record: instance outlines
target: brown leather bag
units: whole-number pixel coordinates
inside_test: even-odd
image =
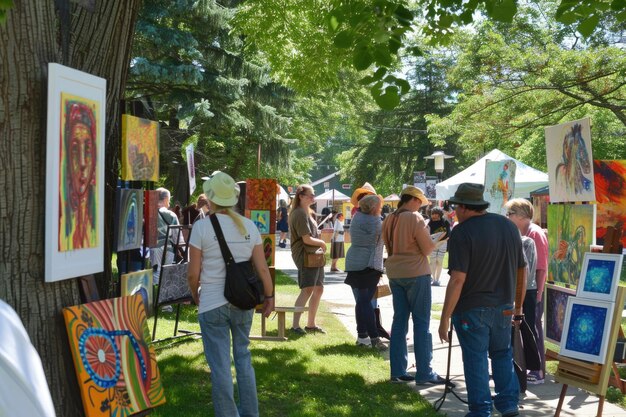
[[[305,245],[305,249],[304,266],[308,268],[315,268],[324,267],[326,263],[325,255],[320,248],[313,246]]]

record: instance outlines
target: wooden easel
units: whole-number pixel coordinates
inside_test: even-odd
[[[613,361],[618,335],[624,336],[621,326],[622,313],[626,296],[626,287],[618,287],[614,306],[613,319],[611,324],[607,351],[604,364],[599,364],[582,361],[558,355],[559,364],[555,376],[555,380],[563,384],[557,408],[554,417],[559,417],[568,386],[573,385],[598,395],[599,399],[597,417],[601,417],[607,388],[613,371],[618,382],[617,386],[621,389],[626,385],[617,372],[617,367]],[[609,226],[605,239],[603,253],[621,253],[622,248],[619,242],[621,238],[621,230]]]

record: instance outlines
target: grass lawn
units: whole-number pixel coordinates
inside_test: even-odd
[[[283,342],[251,341],[250,347],[256,374],[260,413],[264,417],[277,417],[322,416],[326,417],[387,416],[441,416],[421,396],[405,384],[389,384],[389,365],[378,352],[354,346],[354,340],[338,319],[328,312],[323,302],[319,314],[319,323],[328,331],[327,335],[290,336],[290,340]],[[155,409],[151,416],[214,416],[210,388],[210,373],[204,357],[201,340],[186,338],[175,342],[163,342],[155,344],[162,381],[165,388],[167,403]],[[292,306],[299,291],[297,285],[287,276],[277,270],[276,277],[277,306]],[[187,330],[199,330],[195,306],[183,306],[179,328]],[[172,336],[175,313],[166,314],[159,317],[157,339]],[[260,334],[260,318],[255,316],[251,334]],[[269,334],[276,335],[275,322],[270,320],[268,326]],[[152,331],[152,318],[148,324]],[[289,327],[291,316],[286,320]]]

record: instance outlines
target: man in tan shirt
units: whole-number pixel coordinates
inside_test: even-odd
[[[431,369],[432,352],[432,336],[429,330],[431,302],[431,275],[428,257],[435,247],[430,237],[429,230],[419,210],[421,206],[430,204],[422,190],[413,186],[408,186],[402,191],[398,210],[384,219],[382,234],[389,255],[385,265],[393,297],[394,314],[391,334],[390,349],[391,382],[405,382],[414,381],[421,385],[445,384],[445,380]],[[414,328],[414,349],[416,368],[415,378],[407,374],[408,354],[406,335],[408,330],[409,316],[412,316]]]

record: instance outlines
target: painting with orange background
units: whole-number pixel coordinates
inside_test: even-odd
[[[622,231],[621,243],[626,249],[626,160],[594,160],[594,174],[597,205],[596,236],[598,245],[604,245],[604,237],[609,226],[616,226],[621,227]]]
[[[96,101],[83,98],[78,96],[62,93],[61,98],[60,165],[59,178],[59,225],[58,250],[62,252],[84,248],[91,248],[99,246],[99,240],[97,224],[97,206],[103,202],[98,202],[98,188],[103,185],[97,183],[97,171],[98,159],[97,150],[102,139],[98,135],[98,124],[104,122],[98,119],[100,104]]]
[[[159,129],[158,122],[145,119],[129,115],[122,115],[122,167],[121,178],[124,180],[147,181],[157,181],[159,177]]]

